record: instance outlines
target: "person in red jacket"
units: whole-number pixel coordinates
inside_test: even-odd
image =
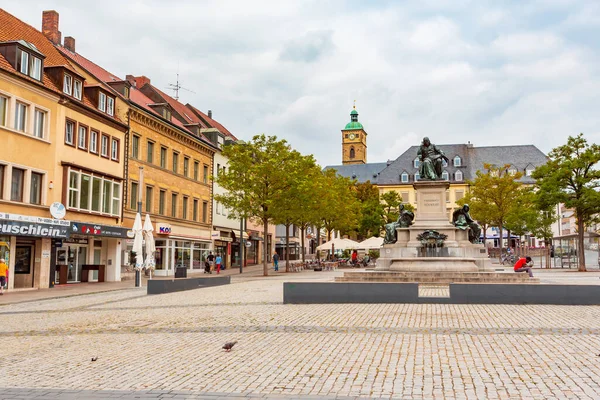
[[[532,269],[533,263],[531,257],[527,256],[528,257],[521,258],[515,263],[514,268],[514,272],[527,272],[529,275],[529,277],[533,277]]]
[[[353,266],[356,266],[358,261],[358,257],[357,250],[353,250],[353,251],[351,255],[351,261]]]

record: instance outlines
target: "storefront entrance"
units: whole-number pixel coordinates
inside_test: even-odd
[[[55,282],[60,282],[60,273],[66,266],[67,283],[81,282],[82,266],[87,263],[87,258],[88,244],[83,244],[79,245],[75,244],[66,244],[61,248],[56,249],[56,255],[57,265]]]

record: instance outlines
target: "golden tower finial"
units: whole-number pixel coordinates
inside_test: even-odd
[[[353,109],[356,109],[356,100],[354,100]]]

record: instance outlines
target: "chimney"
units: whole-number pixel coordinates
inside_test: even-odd
[[[135,77],[132,75],[126,75],[126,81],[128,81],[134,88],[136,85]]]
[[[52,43],[56,45],[60,45],[61,41],[61,32],[58,30],[59,26],[59,14],[53,10],[43,11],[42,16],[42,32]]]
[[[145,76],[141,76],[137,77],[134,77],[136,84],[135,86],[138,88],[142,88],[145,84],[150,84],[150,79]]]
[[[208,117],[212,119],[212,110],[208,110]]]
[[[76,53],[75,46],[75,38],[69,36],[64,38],[64,48],[65,48],[71,52]]]

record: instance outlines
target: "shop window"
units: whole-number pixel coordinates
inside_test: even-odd
[[[177,217],[177,196],[178,198],[177,194],[173,193],[172,195],[171,206],[171,216],[173,217]]]
[[[42,194],[43,174],[34,172],[31,173],[30,192],[30,203],[40,205],[42,200]]]
[[[33,133],[35,137],[40,138],[44,138],[45,134],[45,130],[46,112],[43,111],[38,109],[35,109],[34,114],[34,131]]]
[[[153,187],[150,186],[146,186],[145,203],[145,210],[148,214],[152,212],[153,194]]]
[[[166,191],[164,190],[160,190],[159,195],[159,214],[161,215],[165,215],[165,205]]]
[[[0,126],[6,126],[6,122],[8,111],[8,98],[3,96],[0,96]]]
[[[20,132],[25,132],[26,128],[27,114],[27,110],[28,106],[25,104],[18,102],[16,102],[15,115],[15,127],[14,125],[15,130],[22,131]]]
[[[12,170],[11,193],[11,201],[15,201],[22,202],[23,200],[23,190],[24,182],[25,170],[13,167]]]
[[[194,199],[193,202],[193,221],[197,221],[198,219],[198,207],[199,203],[198,199]]]
[[[135,134],[132,138],[131,157],[135,159],[138,159],[139,157],[139,145],[140,137],[136,135]]]
[[[153,163],[154,144],[152,141],[148,141],[147,144],[147,162],[149,163]]]
[[[199,175],[199,163],[198,161],[194,161],[193,179],[197,181],[198,181]]]
[[[162,168],[166,168],[167,158],[167,148],[163,147],[161,147],[160,154],[160,167]]]
[[[205,201],[203,201],[202,208],[202,222],[206,223],[208,219],[208,203]]]

